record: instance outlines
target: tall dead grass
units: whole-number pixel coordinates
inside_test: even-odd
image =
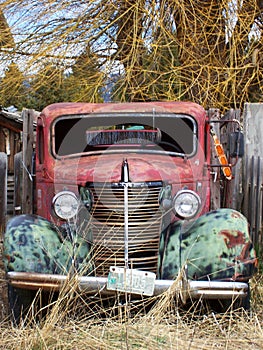
[[[195,350],[222,349],[235,350],[242,349],[263,349],[263,316],[262,312],[263,300],[263,280],[261,276],[256,276],[251,284],[252,298],[252,307],[250,312],[238,310],[231,310],[224,314],[216,314],[208,310],[200,308],[198,303],[193,304],[190,308],[182,310],[177,304],[174,293],[166,293],[158,298],[138,301],[117,299],[112,303],[106,300],[87,298],[77,292],[74,285],[67,285],[67,289],[62,291],[57,301],[52,304],[44,318],[40,319],[34,313],[34,307],[29,311],[25,322],[16,327],[8,320],[3,320],[0,325],[0,349],[23,349],[27,350],[62,349],[74,350],[101,349],[148,349],[152,350],[159,349],[191,349]]]

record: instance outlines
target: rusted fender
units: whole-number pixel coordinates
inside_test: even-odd
[[[160,244],[159,264],[158,269],[160,279],[174,279],[183,265],[187,264],[188,270],[188,278],[196,280],[223,280],[246,281],[251,277],[256,270],[257,262],[256,255],[251,243],[248,230],[248,224],[246,219],[243,215],[236,211],[231,209],[218,209],[202,216],[195,220],[174,223],[166,231],[162,233]]]
[[[6,271],[47,273],[56,274],[66,274],[73,268],[84,274],[92,269],[90,262],[90,245],[82,238],[76,234],[73,239],[74,243],[68,238],[63,237],[61,233],[57,227],[45,219],[41,217],[33,215],[20,215],[13,218],[8,222],[4,238],[4,252],[3,257]]]

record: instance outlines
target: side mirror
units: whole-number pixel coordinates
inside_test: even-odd
[[[228,143],[229,154],[231,158],[238,157],[243,157],[244,153],[244,136],[242,132],[241,131],[238,131],[230,133]]]

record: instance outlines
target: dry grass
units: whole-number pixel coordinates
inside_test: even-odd
[[[32,328],[13,328],[1,327],[1,348],[10,349],[67,349],[71,350],[102,349],[213,349],[231,349],[235,350],[247,348],[252,349],[262,349],[263,340],[262,331],[259,320],[256,316],[248,317],[233,315],[229,317],[223,317],[217,318],[211,315],[201,319],[189,322],[186,317],[174,317],[173,322],[168,322],[164,320],[152,320],[152,322],[143,318],[137,321],[129,320],[123,323],[106,319],[105,323],[95,324],[92,321],[84,322],[69,321],[65,324],[46,324],[41,328],[36,325]]]
[[[13,326],[9,320],[3,320],[0,325],[0,349],[25,349],[29,350],[56,349],[82,350],[93,349],[188,349],[227,349],[231,350],[246,349],[263,349],[263,316],[262,312],[263,298],[263,283],[262,276],[257,276],[252,283],[252,308],[249,313],[239,310],[233,311],[223,314],[216,314],[200,308],[196,305],[187,310],[181,310],[175,303],[171,293],[167,293],[157,300],[150,300],[154,304],[149,312],[146,301],[134,303],[130,301],[121,304],[121,300],[117,300],[112,306],[98,302],[94,303],[91,299],[83,299],[74,288],[62,292],[58,300],[54,303],[52,308],[45,318],[40,321],[36,321],[37,317],[33,317],[33,309],[29,312],[26,324],[22,324],[18,327]]]

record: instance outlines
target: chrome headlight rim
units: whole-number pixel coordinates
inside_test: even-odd
[[[177,193],[173,199],[173,208],[175,215],[181,218],[186,219],[191,219],[195,217],[198,213],[200,210],[201,205],[201,201],[200,197],[196,192],[191,190],[184,189],[177,192]]]
[[[76,216],[78,212],[79,208],[79,201],[75,193],[70,191],[61,191],[56,194],[53,198],[52,201],[52,205],[54,212],[59,219],[63,220],[69,220]]]

